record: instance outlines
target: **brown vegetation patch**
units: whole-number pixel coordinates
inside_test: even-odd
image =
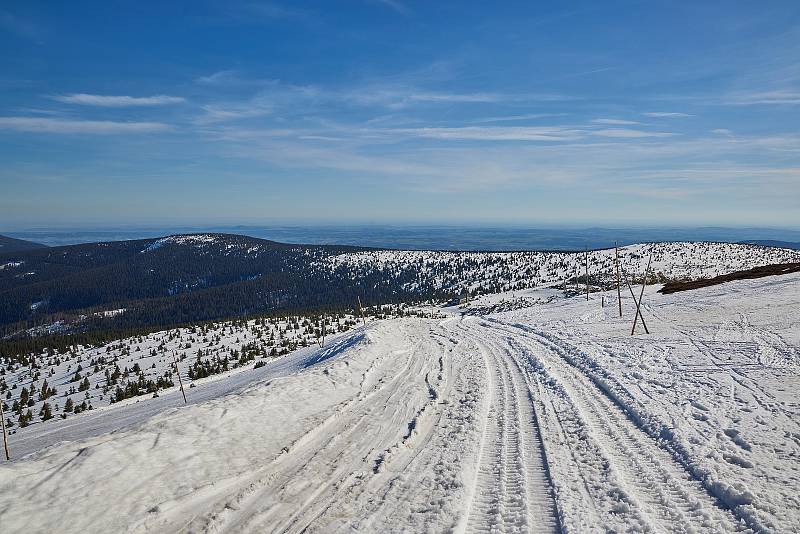
[[[659,291],[659,293],[666,294],[690,290],[716,285],[735,280],[755,279],[768,276],[783,275],[796,272],[800,272],[800,263],[783,263],[756,267],[751,269],[735,272],[706,279],[700,279],[692,281],[675,281],[666,283]]]

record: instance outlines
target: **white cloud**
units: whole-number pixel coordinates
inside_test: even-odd
[[[264,116],[271,113],[271,108],[262,102],[257,105],[241,106],[230,106],[230,107],[215,105],[207,105],[202,107],[204,114],[195,120],[198,124],[204,124],[252,118]]]
[[[773,91],[768,91],[733,94],[723,99],[723,104],[742,105],[796,105],[800,104],[800,91],[792,90],[777,90]]]
[[[689,117],[694,116],[686,113],[678,112],[646,112],[641,114],[648,117],[661,118],[674,118]]]
[[[105,121],[74,120],[39,117],[0,117],[0,129],[14,130],[18,131],[69,134],[106,134],[129,133],[143,133],[170,130],[170,126],[164,123],[152,122],[127,122]]]
[[[237,83],[241,80],[235,70],[221,70],[206,76],[201,76],[195,79],[196,82],[201,84],[218,85],[234,83]]]
[[[595,119],[590,122],[598,124],[615,125],[633,125],[640,124],[639,122],[635,121],[616,119],[608,119],[603,118],[599,119]]]
[[[98,95],[79,93],[78,94],[56,95],[49,97],[54,100],[65,103],[105,107],[118,107],[145,106],[175,104],[186,101],[183,97],[160,95],[144,97],[136,97],[124,95]]]
[[[414,104],[427,103],[464,104],[499,103],[510,102],[518,103],[527,102],[555,102],[576,100],[577,98],[565,95],[544,93],[516,94],[486,92],[456,93],[422,90],[417,87],[409,86],[382,86],[378,85],[352,89],[345,92],[326,94],[330,98],[349,101],[362,105],[380,105],[395,109],[407,107]]]
[[[712,133],[726,136],[730,137],[734,136],[732,131],[728,129],[721,128],[719,129],[715,129],[711,130]]]
[[[599,130],[592,132],[593,135],[612,138],[635,138],[658,137],[668,137],[676,134],[665,132],[652,132],[632,129],[618,128]]]
[[[419,137],[449,140],[512,141],[566,141],[578,139],[584,134],[581,130],[557,127],[454,127],[450,128],[440,127],[430,127],[428,128],[400,129],[390,130],[394,132]]]
[[[550,118],[563,116],[566,114],[560,113],[541,113],[537,114],[527,114],[506,116],[490,117],[472,120],[471,123],[482,123],[505,122],[510,122],[524,120],[529,120],[545,118]]]
[[[490,93],[478,93],[456,94],[446,93],[423,92],[410,94],[404,97],[411,101],[432,102],[463,102],[467,103],[486,102],[498,102],[505,98],[501,95]]]

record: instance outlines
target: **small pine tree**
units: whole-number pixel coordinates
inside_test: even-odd
[[[79,387],[79,391],[86,391],[90,389],[90,383],[87,376],[87,378],[84,378]]]

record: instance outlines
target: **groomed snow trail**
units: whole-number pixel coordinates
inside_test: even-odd
[[[676,458],[674,452],[646,431],[635,412],[609,390],[584,347],[557,330],[497,317],[453,317],[442,321],[407,319],[374,323],[356,337],[329,349],[315,366],[253,385],[237,393],[170,411],[118,432],[45,449],[24,460],[0,465],[0,523],[10,531],[129,532],[452,532],[467,534],[487,532],[731,532],[768,531],[739,520]]]
[[[558,532],[558,526],[553,498],[546,470],[538,428],[529,392],[517,368],[492,348],[473,337],[486,361],[490,394],[480,447],[479,465],[468,510],[466,532]]]
[[[700,529],[720,530],[728,532],[743,530],[729,511],[721,509],[714,498],[652,438],[639,429],[611,398],[579,369],[569,362],[569,352],[575,349],[548,334],[534,332],[528,329],[516,329],[494,322],[492,331],[498,329],[510,336],[506,339],[516,345],[518,356],[528,361],[538,361],[550,378],[561,384],[569,399],[581,416],[591,437],[597,444],[614,472],[622,490],[629,496],[648,526],[660,532],[694,532]]]

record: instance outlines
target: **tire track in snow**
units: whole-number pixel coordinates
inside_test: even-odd
[[[571,400],[580,411],[594,438],[607,455],[620,480],[638,504],[643,515],[658,532],[694,532],[698,526],[711,530],[720,529],[730,532],[746,530],[729,511],[721,508],[700,482],[695,479],[648,435],[635,425],[613,400],[577,367],[570,363],[562,347],[547,336],[519,328],[494,321],[493,325],[516,337],[520,343],[544,362],[548,372],[564,386]]]
[[[464,531],[469,533],[486,532],[558,532],[555,504],[546,472],[539,432],[527,387],[518,370],[493,348],[476,338],[486,363],[491,393],[481,446],[479,462],[468,506]]]

